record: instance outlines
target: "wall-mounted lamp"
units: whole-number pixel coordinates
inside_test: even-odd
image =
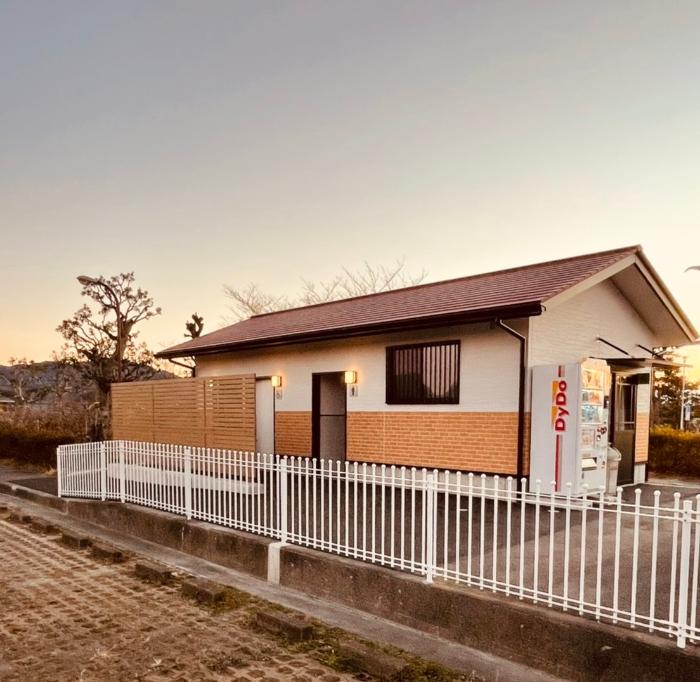
[[[276,388],[280,388],[282,385],[282,379],[281,375],[272,375],[271,378],[271,383],[272,387]]]
[[[344,382],[347,384],[357,384],[357,371],[350,370],[344,372]]]

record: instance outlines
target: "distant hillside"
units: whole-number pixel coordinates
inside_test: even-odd
[[[54,361],[9,365],[0,365],[0,398],[9,399],[20,405],[46,405],[56,402],[91,402],[95,396],[95,388],[93,383],[86,379],[78,367]],[[164,371],[158,371],[150,378],[155,379],[175,378],[174,374]]]

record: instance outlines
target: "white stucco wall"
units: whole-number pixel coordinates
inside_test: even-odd
[[[259,350],[200,357],[197,362],[199,376],[253,373],[259,376],[278,374],[283,377],[282,398],[275,403],[278,411],[311,411],[311,373],[355,369],[358,373],[358,396],[348,398],[348,411],[394,411],[515,412],[518,406],[518,342],[500,329],[492,329],[487,325],[465,325],[434,331],[419,331],[308,344],[299,344],[267,350]],[[597,335],[603,337],[637,357],[646,355],[636,344],[652,347],[658,343],[652,332],[615,285],[607,280],[557,305],[550,305],[542,315],[527,320],[507,323],[528,336],[528,366],[576,362],[586,357],[621,357],[622,353],[596,340]],[[461,339],[460,403],[455,405],[386,405],[385,400],[386,345],[451,339]],[[526,389],[526,410],[529,410],[529,371]]]
[[[203,356],[197,360],[198,376],[253,373],[259,376],[280,374],[283,378],[282,398],[275,403],[277,411],[311,411],[311,374],[317,372],[353,370],[358,371],[358,396],[348,398],[348,411],[399,411],[512,412],[517,410],[519,346],[517,341],[500,329],[490,329],[486,324],[446,328],[439,331],[424,331],[368,337],[339,341],[292,345],[280,349],[248,351],[225,355]],[[386,345],[452,339],[461,339],[460,386],[460,403],[453,405],[389,405],[385,404]],[[510,324],[523,333],[526,329],[526,322]]]
[[[624,357],[624,354],[597,340],[599,335],[636,357],[647,357],[649,355],[635,344],[652,348],[659,343],[654,334],[611,280],[606,280],[558,305],[551,305],[541,316],[530,319],[529,365],[535,365],[577,362],[586,357],[600,357],[607,358]]]

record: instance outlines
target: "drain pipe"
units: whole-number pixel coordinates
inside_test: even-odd
[[[517,490],[521,489],[524,472],[525,402],[526,355],[526,337],[507,325],[503,323],[501,319],[495,319],[494,324],[519,341],[520,345],[519,368],[518,413],[517,450],[517,462],[516,467],[517,475]]]

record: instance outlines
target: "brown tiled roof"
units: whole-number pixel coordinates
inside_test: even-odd
[[[174,357],[290,343],[335,338],[436,325],[491,319],[495,317],[511,318],[538,315],[546,301],[625,258],[641,251],[641,247],[633,246],[613,250],[416,286],[342,300],[254,316],[248,319],[162,351],[159,357]]]

